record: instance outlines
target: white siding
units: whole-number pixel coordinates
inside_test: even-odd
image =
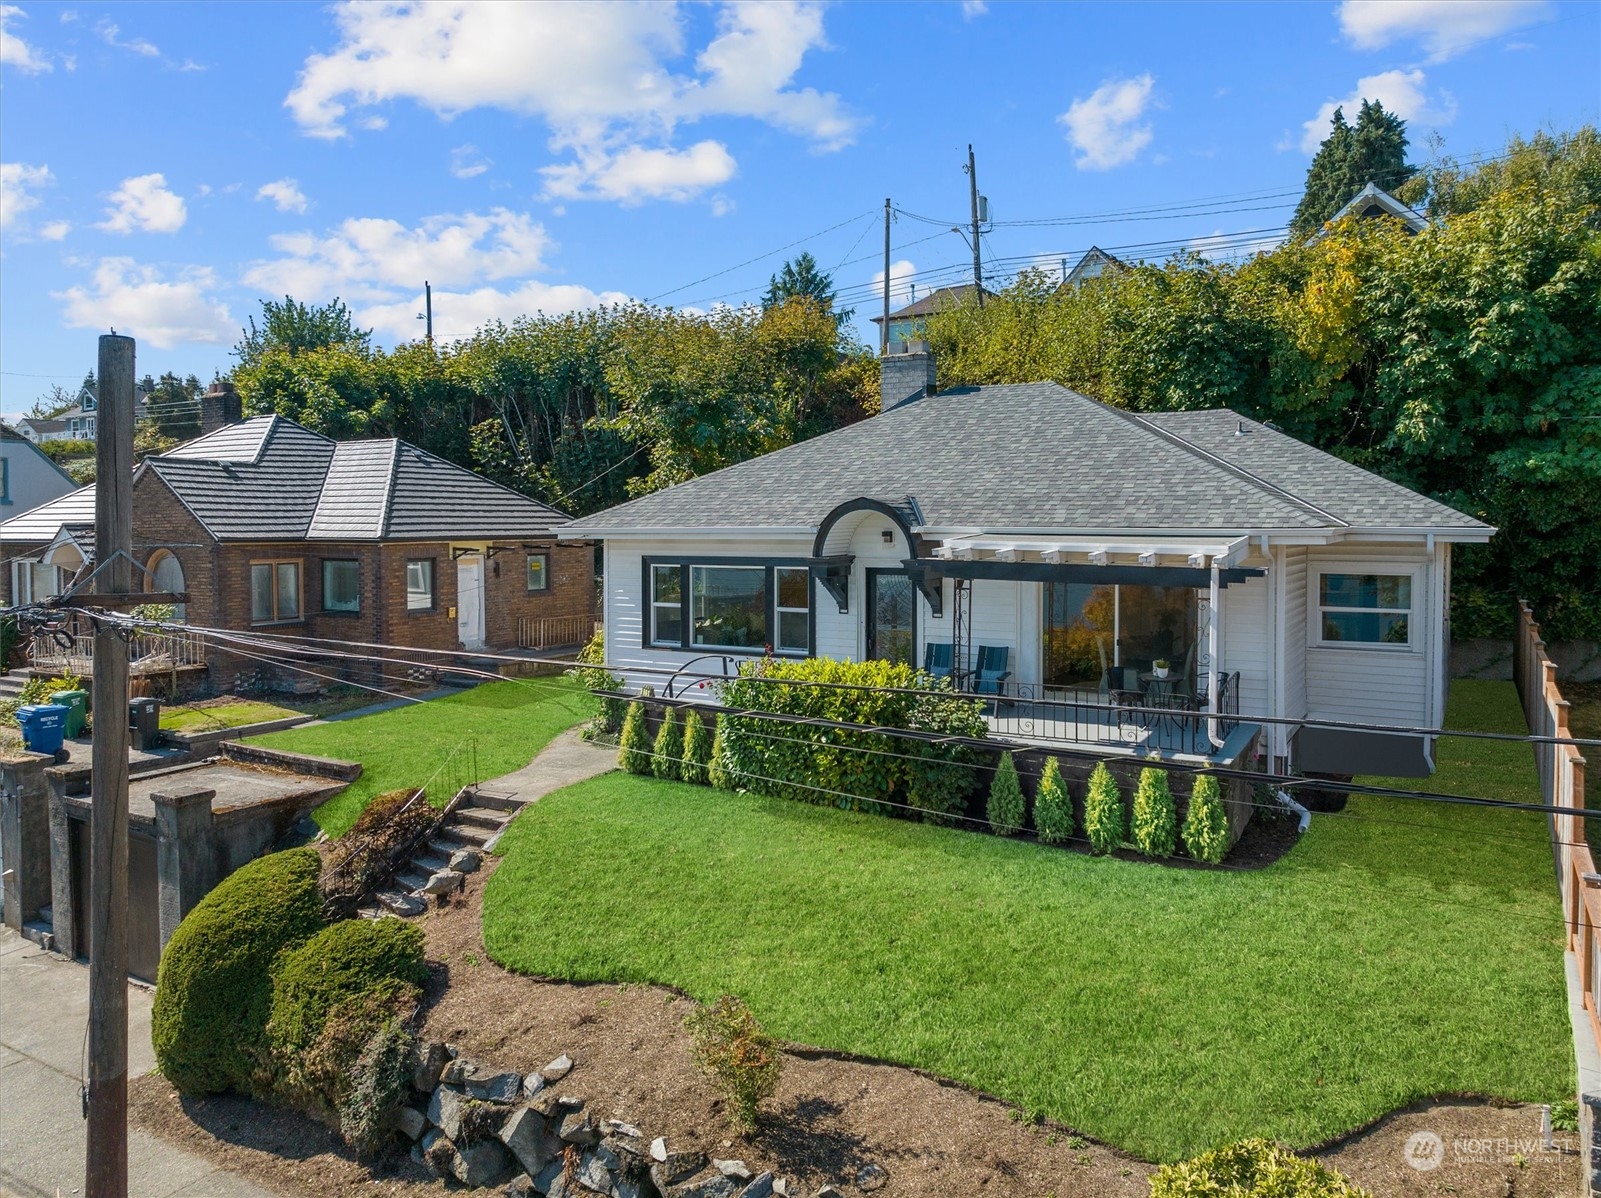
[[[1010,685],[1038,681],[1041,632],[1039,624],[1039,594],[1042,584],[990,579],[972,580],[971,664],[976,666],[980,646],[1009,647]]]
[[[1416,726],[1434,723],[1433,688],[1440,634],[1440,612],[1434,603],[1431,558],[1417,547],[1354,544],[1336,549],[1318,549],[1308,553],[1306,591],[1307,617],[1302,625],[1307,639],[1305,685],[1308,717]],[[1318,573],[1330,570],[1414,572],[1411,623],[1412,644],[1407,648],[1320,647],[1317,643]]]
[[[1297,719],[1306,714],[1307,700],[1306,654],[1307,636],[1307,550],[1299,547],[1287,547],[1282,551],[1281,584],[1284,596],[1284,612],[1280,633],[1283,643],[1283,710],[1274,714]]]
[[[1268,579],[1264,576],[1232,584],[1222,591],[1222,636],[1221,665],[1224,672],[1241,674],[1238,709],[1243,715],[1270,713],[1270,665],[1272,653]],[[1199,634],[1205,636],[1204,627]]]

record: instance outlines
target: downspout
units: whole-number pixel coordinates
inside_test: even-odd
[[[1208,651],[1210,662],[1208,681],[1208,707],[1207,730],[1208,738],[1214,748],[1221,748],[1225,742],[1219,735],[1218,718],[1221,665],[1219,657],[1218,628],[1220,597],[1220,568],[1217,555],[1212,555],[1211,562],[1208,621]]]
[[[1303,834],[1309,829],[1311,811],[1293,798],[1287,790],[1280,789],[1276,791],[1276,798],[1298,816],[1298,823],[1297,834]]]

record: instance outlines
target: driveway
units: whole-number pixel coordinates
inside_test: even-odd
[[[29,1198],[69,1198],[82,1192],[85,1160],[85,1126],[78,1091],[88,1012],[88,968],[52,956],[8,928],[0,928],[0,1194]],[[142,1198],[273,1198],[272,1193],[139,1131],[129,1131],[129,1195]],[[154,1057],[150,1042],[151,992],[145,987],[129,985],[129,1030],[130,1078],[154,1069]]]

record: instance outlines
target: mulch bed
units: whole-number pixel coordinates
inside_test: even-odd
[[[1152,1166],[1054,1125],[1031,1122],[999,1100],[916,1070],[802,1049],[789,1054],[778,1093],[757,1134],[748,1139],[733,1133],[714,1085],[693,1068],[682,1022],[690,1000],[661,986],[574,985],[511,974],[490,961],[480,939],[481,897],[491,861],[451,903],[420,918],[432,967],[424,1032],[489,1065],[529,1072],[566,1052],[577,1064],[558,1089],[584,1098],[597,1118],[620,1117],[666,1139],[673,1149],[696,1149],[797,1179],[811,1192],[828,1182],[853,1195],[857,1168],[874,1162],[890,1175],[879,1195],[913,1198],[982,1193],[1029,1198],[1134,1198],[1146,1195]],[[1540,1108],[1468,1099],[1418,1104],[1315,1154],[1378,1195],[1549,1198],[1579,1192],[1581,1172],[1578,1152],[1538,1152]],[[370,1167],[356,1161],[329,1130],[304,1117],[233,1096],[183,1100],[156,1074],[131,1084],[132,1123],[284,1195],[343,1197],[441,1195],[448,1189],[401,1155]],[[1442,1167],[1422,1172],[1406,1163],[1406,1141],[1419,1132],[1433,1132],[1444,1143]]]

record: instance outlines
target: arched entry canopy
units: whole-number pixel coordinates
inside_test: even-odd
[[[915,498],[908,496],[896,501],[886,501],[864,496],[845,501],[831,510],[819,525],[815,538],[810,566],[814,577],[835,600],[842,615],[848,612],[849,582],[854,557],[848,550],[862,522],[877,517],[887,519],[903,536],[910,555],[905,563],[909,574],[930,603],[936,615],[940,612],[941,602],[938,581],[930,591],[926,583],[925,547],[921,536],[914,529],[922,525],[922,516]]]

